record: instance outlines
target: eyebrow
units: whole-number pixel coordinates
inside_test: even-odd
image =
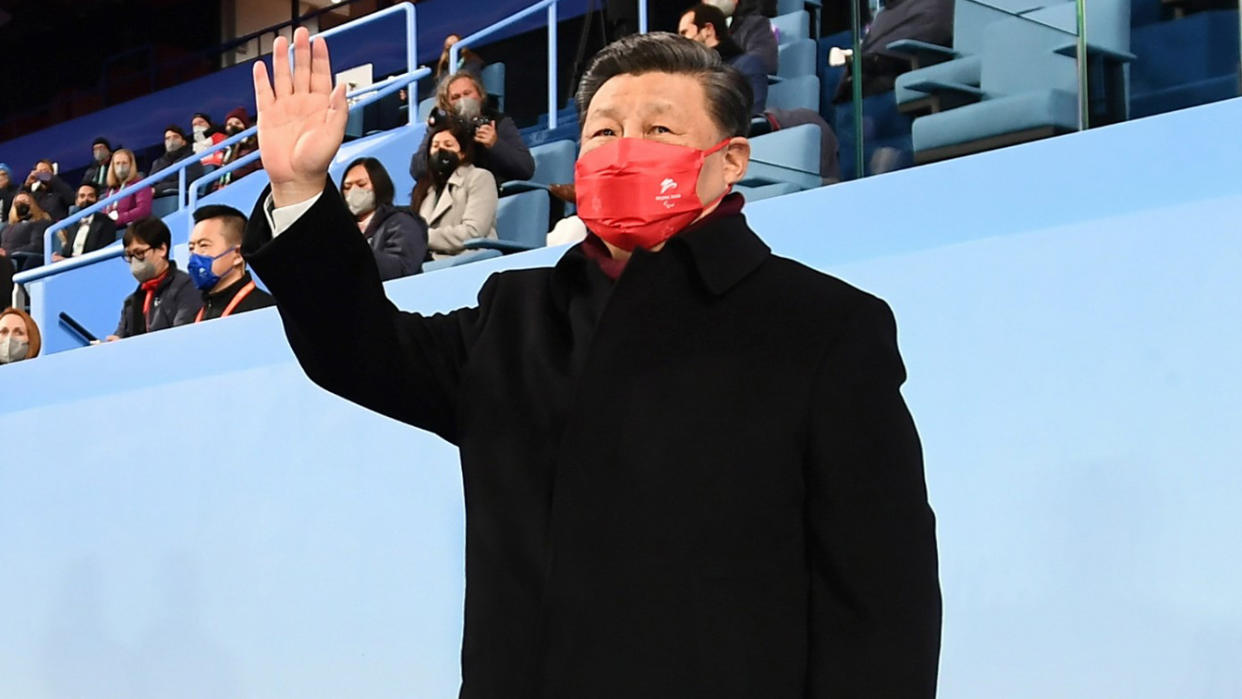
[[[673,105],[666,101],[662,101],[649,102],[642,105],[641,110],[644,116],[651,115],[660,115],[671,111]],[[605,117],[620,120],[621,115],[619,111],[612,107],[604,107],[597,110],[593,109],[588,113],[588,118],[593,117]]]

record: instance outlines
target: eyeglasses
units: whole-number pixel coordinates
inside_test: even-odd
[[[144,261],[147,254],[151,252],[152,248],[147,246],[145,249],[136,249],[132,251],[126,251],[123,256],[124,262],[129,263],[136,259],[140,261]]]

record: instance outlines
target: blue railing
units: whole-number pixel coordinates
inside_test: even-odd
[[[547,106],[548,112],[547,129],[557,129],[558,96],[557,91],[558,60],[557,55],[557,6],[560,0],[542,0],[523,10],[463,38],[451,47],[449,53],[449,66],[457,66],[460,50],[476,44],[480,40],[492,35],[542,10],[547,10],[547,67],[548,73]],[[638,0],[639,33],[647,33],[647,0]]]
[[[256,125],[214,146],[148,176],[112,195],[50,226],[44,233],[44,264],[54,267],[53,274],[69,269],[61,263],[52,264],[53,244],[56,233],[76,225],[81,219],[102,211],[110,205],[175,174],[178,179],[178,211],[187,205],[186,168],[207,157],[255,135],[257,131]],[[343,32],[357,29],[399,13],[404,13],[406,18],[407,60],[407,73],[357,91],[350,96],[373,93],[377,87],[389,86],[404,78],[410,78],[399,84],[404,85],[426,76],[431,72],[424,68],[420,74],[417,68],[417,42],[415,9],[411,3],[402,3],[318,34],[318,38],[328,38]],[[213,181],[227,173],[254,162],[259,156],[257,152],[210,173],[216,177],[201,177],[190,185],[190,205],[197,201],[197,186]],[[355,105],[351,105],[351,109],[371,103],[379,97],[372,95]],[[13,280],[18,283],[32,280],[20,275]],[[411,109],[410,124],[416,120],[416,115]],[[379,96],[390,94],[398,87]],[[50,276],[42,273],[38,278]]]

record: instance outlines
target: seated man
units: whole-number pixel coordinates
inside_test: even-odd
[[[953,41],[954,0],[886,0],[883,9],[875,15],[862,42],[862,94],[864,98],[893,90],[897,76],[912,69],[912,64],[906,55],[887,51],[887,46],[896,41],[910,39],[950,47]],[[848,70],[843,73],[834,97],[835,102],[849,102],[852,98],[852,71]]]
[[[57,261],[100,249],[115,242],[117,232],[116,225],[109,216],[100,211],[83,218],[76,224],[60,232],[62,246],[60,252],[53,254],[53,260]],[[83,210],[97,203],[99,199],[99,187],[91,182],[85,182],[78,187],[75,205],[78,211]]]
[[[98,137],[92,143],[92,164],[88,167],[83,176],[82,183],[92,182],[101,188],[107,187],[107,175],[113,151],[113,147],[109,140],[103,137]]]
[[[487,103],[487,94],[480,80],[472,73],[459,71],[440,83],[437,93],[437,103],[429,122],[432,126],[450,117],[455,117],[471,127],[473,141],[480,146],[474,165],[492,173],[498,185],[508,180],[524,180],[533,176],[535,168],[534,160],[511,118],[491,108]],[[410,174],[416,180],[421,180],[427,172],[426,154],[433,129],[429,128],[427,134],[411,159]]]
[[[164,132],[164,153],[154,161],[151,171],[154,174],[182,160],[194,156],[194,151],[184,130],[178,125],[168,125]],[[179,186],[179,175],[173,174],[155,183],[154,188],[154,197],[177,195]],[[185,182],[187,187],[204,174],[203,166],[196,158],[186,169]]]
[[[704,3],[692,7],[683,14],[679,21],[678,32],[681,36],[701,43],[715,50],[725,62],[743,75],[751,88],[753,100],[752,116],[762,115],[765,109],[768,89],[767,73],[758,54],[746,53],[729,34],[724,13],[717,7]]]
[[[778,43],[769,19],[762,10],[767,9],[771,15],[775,8],[761,8],[759,0],[709,0],[708,3],[720,9],[727,18],[730,36],[745,52],[757,55],[761,61],[763,69],[767,74],[776,74],[778,67]]]
[[[202,308],[197,312],[194,323],[275,305],[273,297],[257,288],[239,251],[248,220],[241,212],[231,207],[222,205],[209,205],[198,208],[194,213],[194,227],[191,232],[188,247],[191,254],[188,266],[189,273],[195,285],[202,293]]]
[[[171,241],[170,231],[160,218],[149,217],[136,221],[126,228],[123,239],[125,253],[124,257],[139,285],[135,291],[125,299],[116,332],[105,339],[110,341],[191,323],[202,306],[202,298],[188,274],[177,269],[176,262],[170,257]]]
[[[64,219],[68,214],[68,209],[72,204],[75,198],[74,192],[55,172],[51,160],[43,159],[38,161],[26,179],[25,186],[37,201],[40,208],[48,214],[53,222]]]

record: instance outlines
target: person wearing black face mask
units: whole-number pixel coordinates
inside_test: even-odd
[[[157,172],[194,155],[194,151],[185,132],[179,125],[169,125],[164,132],[164,154],[155,160],[152,166],[152,173]],[[158,197],[175,195],[178,191],[178,176],[173,174],[158,182],[154,186],[154,195]],[[204,174],[202,164],[196,159],[186,167],[186,187]]]
[[[166,225],[158,218],[150,217],[133,222],[126,230],[123,239],[125,253],[123,258],[140,286],[124,300],[119,322],[116,331],[105,339],[112,341],[135,335],[192,323],[202,306],[202,296],[187,273],[178,269],[175,260],[170,259],[171,235]]]
[[[464,241],[477,238],[498,238],[495,226],[498,201],[495,177],[489,171],[473,165],[474,146],[465,127],[458,122],[452,121],[432,129],[427,142],[426,160],[429,171],[417,182],[410,206],[428,223],[428,245],[435,259],[462,253]]]
[[[52,256],[54,262],[100,249],[115,242],[117,235],[116,225],[109,216],[100,212],[84,217],[77,223],[58,233],[61,239],[61,250]],[[86,209],[98,202],[100,191],[94,183],[87,182],[79,186],[75,206],[76,211]]]

